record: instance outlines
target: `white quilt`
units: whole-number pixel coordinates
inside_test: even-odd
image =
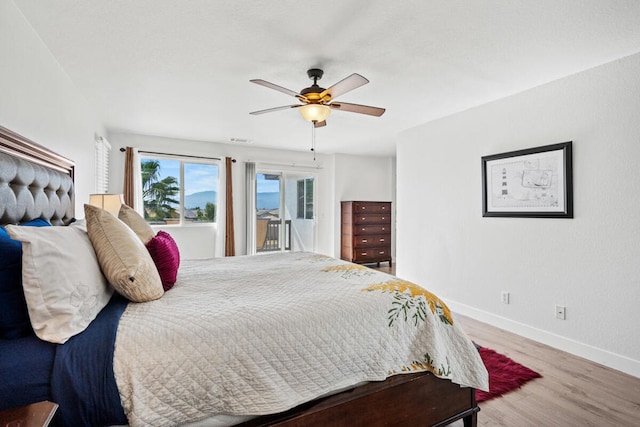
[[[365,381],[383,380],[392,375],[426,370],[464,386],[488,390],[487,372],[473,344],[460,329],[445,304],[432,294],[413,284],[371,269],[332,258],[310,253],[281,253],[182,262],[177,284],[158,301],[129,305],[122,317],[117,332],[114,361],[114,371],[123,406],[131,426],[167,426],[198,420],[214,414],[259,415],[283,411],[327,393]]]

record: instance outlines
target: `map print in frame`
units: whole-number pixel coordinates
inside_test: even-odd
[[[573,218],[572,181],[572,141],[482,157],[483,205],[483,217],[526,217],[549,218]]]

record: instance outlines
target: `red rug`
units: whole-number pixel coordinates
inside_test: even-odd
[[[517,389],[532,379],[542,377],[540,374],[514,361],[506,356],[484,347],[478,346],[478,350],[489,374],[489,392],[484,392],[476,389],[476,396],[477,402],[482,402],[502,395]]]

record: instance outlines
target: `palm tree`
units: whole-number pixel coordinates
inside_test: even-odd
[[[143,199],[147,199],[150,195],[150,188],[152,184],[158,181],[160,168],[160,164],[158,160],[142,160],[141,163],[142,188],[143,190]]]
[[[174,206],[180,203],[173,198],[180,190],[179,184],[177,178],[172,176],[168,176],[160,180],[160,162],[157,160],[143,160],[141,163],[141,170],[145,219],[150,219],[152,212],[154,218],[159,219],[178,217]]]
[[[150,185],[150,192],[153,199],[154,210],[157,218],[172,218],[177,217],[174,206],[179,205],[179,201],[172,197],[179,193],[180,189],[177,178],[171,176],[167,176],[161,180]]]

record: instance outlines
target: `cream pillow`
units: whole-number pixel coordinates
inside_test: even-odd
[[[37,336],[43,340],[60,344],[64,343],[71,337],[85,330],[91,322],[109,301],[113,291],[101,271],[94,251],[86,231],[79,227],[54,226],[50,227],[23,227],[8,225],[5,229],[12,238],[22,242],[22,265],[23,285],[30,321]]]
[[[151,227],[138,212],[127,205],[122,204],[117,217],[130,227],[145,245],[153,238],[155,237],[155,233]]]
[[[121,294],[131,301],[136,302],[145,302],[161,298],[164,292],[159,274],[149,253],[141,241],[129,227],[117,218],[106,211],[90,205],[85,204],[84,209],[88,235],[95,250],[100,265],[104,274],[111,285]]]

